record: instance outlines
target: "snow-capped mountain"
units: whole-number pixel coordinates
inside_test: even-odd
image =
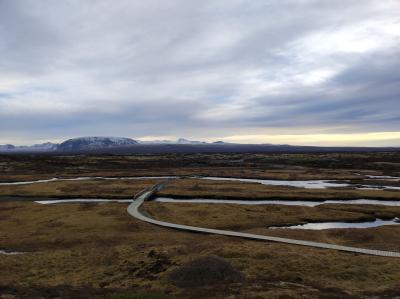
[[[27,148],[41,150],[56,150],[58,148],[58,144],[53,143],[49,142],[45,142],[47,143],[37,144],[35,144],[31,146],[27,146]]]
[[[0,145],[0,151],[11,151],[16,148],[15,147],[15,146],[11,144],[7,144],[3,145]]]
[[[58,146],[57,150],[62,151],[76,151],[97,149],[114,147],[118,147],[129,146],[137,144],[138,142],[132,139],[123,137],[78,137],[80,138],[75,138],[67,140],[63,142]]]
[[[232,144],[219,141],[208,143],[208,142],[185,139],[186,138],[181,138],[174,140],[136,141],[130,138],[122,137],[93,137],[81,137],[69,139],[59,144],[48,142],[40,144],[36,144],[29,146],[17,146],[10,144],[0,145],[0,153],[36,153],[61,152],[81,152],[105,149],[106,150],[113,148],[122,148],[140,144],[145,145],[155,145],[153,146],[161,145],[197,145],[201,146],[210,145],[210,146],[217,145],[234,145]]]
[[[206,144],[206,142],[198,141],[193,141],[183,138],[179,138],[176,143],[177,144]]]
[[[216,142],[212,142],[212,144],[219,145],[229,145],[233,143],[230,143],[222,141],[214,141]]]
[[[129,146],[137,144],[135,140],[129,138],[119,137],[80,137],[67,140],[59,144],[49,142],[41,144],[36,144],[29,146],[16,146],[9,144],[4,145],[0,145],[0,152],[4,153],[33,152],[31,153],[43,152],[66,151],[83,151],[97,149],[116,147],[120,147]]]
[[[0,152],[45,152],[57,150],[58,144],[48,142],[46,143],[41,144],[37,144],[30,146],[16,146],[9,144],[4,145],[0,145]]]
[[[142,144],[192,144],[196,145],[203,144],[207,144],[206,142],[200,141],[194,141],[183,138],[180,138],[176,140],[161,140],[143,141],[138,141]]]
[[[138,140],[139,143],[142,144],[150,145],[155,144],[155,145],[160,144],[174,144],[177,142],[170,140],[148,140],[144,141],[142,140]]]

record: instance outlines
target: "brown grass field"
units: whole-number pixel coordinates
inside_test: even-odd
[[[0,186],[0,197],[14,196],[25,197],[43,197],[66,198],[132,198],[137,193],[156,184],[159,180],[154,179],[144,180],[103,180],[100,179],[96,180],[68,181],[60,181],[22,185],[6,185]]]
[[[326,204],[316,207],[269,205],[251,206],[228,204],[208,204],[174,203],[146,202],[143,211],[149,216],[156,219],[170,222],[195,226],[247,232],[321,242],[374,249],[400,251],[400,240],[392,236],[400,233],[400,226],[387,226],[365,229],[334,229],[318,231],[310,230],[266,229],[271,226],[282,226],[302,224],[309,222],[333,222],[337,221],[352,222],[372,221],[377,218],[391,219],[400,214],[400,207],[383,207],[372,205],[350,205],[344,206],[333,204]]]
[[[274,199],[297,200],[305,200],[350,199],[370,198],[377,199],[400,199],[400,190],[365,190],[350,188],[309,189],[293,187],[264,185],[256,183],[225,181],[202,180],[196,179],[179,179],[171,182],[167,187],[161,191],[158,195],[162,197],[189,198],[204,198],[227,199],[244,199],[253,200]]]
[[[188,175],[221,176],[275,179],[303,180],[312,179],[332,179],[339,180],[363,178],[364,175],[396,175],[400,168],[400,153],[367,153],[361,154],[353,153],[299,154],[182,154],[115,156],[102,155],[92,156],[83,155],[75,156],[31,156],[27,155],[5,156],[0,156],[0,181],[17,180],[25,180],[56,177],[99,176]]]
[[[126,203],[97,203],[40,205],[28,200],[51,197],[62,198],[80,197],[87,198],[129,198],[160,180],[89,180],[85,181],[63,181],[15,186],[0,186],[0,250],[24,252],[18,255],[0,255],[0,298],[126,298],[142,299],[171,298],[280,298],[396,298],[400,293],[400,259],[378,257],[268,242],[253,241],[237,238],[176,231],[141,222],[128,215]],[[379,154],[268,155],[248,154],[132,156],[100,156],[54,157],[0,156],[0,181],[47,178],[58,176],[69,177],[92,175],[112,176],[197,175],[286,179],[349,179],[359,182],[368,174],[400,176],[399,154],[383,153]],[[335,229],[318,231],[277,229],[272,230],[267,227],[325,221],[361,221],[400,216],[400,207],[326,204],[318,207],[306,207],[273,205],[253,206],[218,204],[164,203],[148,201],[143,207],[143,212],[154,218],[184,224],[248,232],[376,249],[400,251],[400,225],[365,229]],[[337,189],[315,190],[248,183],[191,179],[176,179],[158,196],[254,199],[343,199],[358,198],[399,199],[400,191]],[[241,280],[230,283],[220,282],[187,286],[174,284],[170,275],[197,258],[211,256],[223,258],[240,274]]]
[[[0,247],[27,253],[22,255],[0,256],[0,278],[2,286],[13,286],[21,291],[25,288],[53,288],[67,285],[71,288],[82,288],[86,291],[102,289],[105,293],[117,290],[119,292],[129,291],[162,293],[184,298],[223,298],[233,294],[247,298],[281,298],[286,295],[295,298],[301,295],[311,298],[346,298],[363,296],[367,294],[381,296],[395,292],[400,278],[399,259],[375,257],[266,242],[259,242],[219,236],[185,233],[158,227],[138,221],[126,214],[126,204],[64,204],[44,206],[29,202],[2,202],[0,211],[1,227]],[[183,289],[173,286],[168,280],[168,273],[180,265],[197,257],[215,255],[228,260],[245,275],[246,279],[241,284],[211,286],[207,288],[195,288]],[[198,225],[232,228],[230,224],[224,224],[224,218],[241,214],[236,207],[224,207],[224,216],[219,220],[210,206],[194,207],[176,207],[162,204],[162,219],[173,218],[177,210],[181,209],[180,221]],[[351,245],[355,236],[356,243],[365,245],[390,239],[399,233],[398,229],[394,232],[387,228],[369,230],[361,236],[355,231],[343,234],[332,231],[321,235],[313,234],[308,238],[323,240],[339,241]],[[247,224],[242,229],[256,231],[260,217],[253,217],[257,210],[248,217],[253,219],[253,225]],[[394,238],[387,246],[398,245],[398,239]],[[153,249],[157,253],[155,257],[149,254]],[[301,231],[299,237],[305,237]]]

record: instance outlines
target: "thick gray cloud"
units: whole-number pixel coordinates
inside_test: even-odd
[[[244,1],[238,0],[198,1],[179,0],[119,1],[100,1],[0,0],[0,143],[12,142],[21,143],[44,140],[54,140],[83,135],[114,135],[134,137],[155,136],[184,136],[194,138],[213,138],[236,135],[244,135],[394,132],[400,132],[400,3],[395,0],[349,0],[327,1],[299,0]]]

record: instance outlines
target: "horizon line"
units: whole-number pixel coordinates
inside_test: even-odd
[[[400,132],[396,131],[394,132],[382,132],[350,133],[300,134],[274,134],[268,135],[264,134],[250,135],[236,135],[220,137],[207,137],[203,138],[189,137],[179,137],[167,135],[161,136],[121,137],[124,138],[130,138],[138,142],[161,141],[166,141],[173,142],[181,139],[209,143],[220,141],[227,143],[250,145],[281,145],[304,146],[329,147],[400,147]],[[59,144],[66,140],[85,137],[104,137],[117,138],[120,136],[90,135],[85,136],[68,138],[48,138],[27,140],[23,141],[19,139],[0,141],[0,145],[5,145],[10,144],[16,146],[31,146],[37,144],[42,144],[48,142]]]

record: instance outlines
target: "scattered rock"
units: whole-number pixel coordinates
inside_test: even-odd
[[[151,258],[156,257],[157,254],[155,250],[153,249],[151,250],[150,250],[148,254],[146,255]]]

